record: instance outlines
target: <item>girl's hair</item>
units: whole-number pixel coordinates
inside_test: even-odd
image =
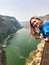
[[[31,16],[30,23],[31,25],[31,21],[32,19],[36,19],[42,21],[42,19],[38,18],[40,17],[34,16],[32,18]]]
[[[35,19],[39,20],[43,22],[43,20],[36,16],[32,16],[34,17],[31,17],[30,22],[30,34],[32,35],[34,33],[34,29],[31,24],[31,20],[34,19]],[[33,29],[33,33],[32,31]]]

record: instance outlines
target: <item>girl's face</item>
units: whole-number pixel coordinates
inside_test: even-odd
[[[41,21],[37,19],[32,19],[31,21],[31,25],[34,27],[38,27],[38,29],[41,25],[42,21]]]

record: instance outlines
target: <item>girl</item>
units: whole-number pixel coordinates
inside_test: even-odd
[[[43,40],[49,41],[49,21],[45,21],[45,22],[39,18],[37,17],[32,17],[30,20],[30,27],[29,25],[30,30],[30,34],[34,36],[36,39],[40,38],[41,39],[45,39]]]

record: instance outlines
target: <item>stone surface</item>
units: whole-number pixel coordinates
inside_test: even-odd
[[[41,61],[41,59],[43,51],[44,45],[45,45],[45,41],[43,40],[37,45],[37,49],[32,51],[29,55],[28,59],[26,59],[26,65],[40,65]],[[44,61],[44,60],[43,59],[43,61]]]

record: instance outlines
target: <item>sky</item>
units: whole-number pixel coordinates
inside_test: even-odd
[[[49,14],[49,0],[0,0],[0,15],[13,16],[18,20],[21,22],[24,21],[26,21],[31,20],[29,19],[33,16],[43,16],[47,14]]]

